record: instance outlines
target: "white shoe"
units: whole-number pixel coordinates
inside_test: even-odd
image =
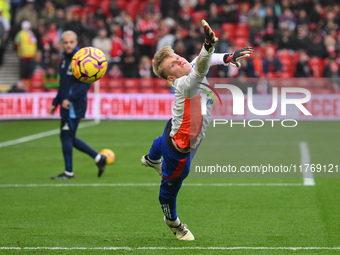
[[[188,229],[186,224],[184,224],[180,223],[180,225],[176,227],[171,226],[165,216],[164,217],[164,221],[174,234],[178,240],[183,240],[188,241],[195,240],[194,236],[193,235],[189,229]]]
[[[155,163],[151,162],[147,155],[143,155],[141,159],[142,165],[149,167],[151,167],[155,169],[160,176],[162,176],[162,162],[158,163]]]

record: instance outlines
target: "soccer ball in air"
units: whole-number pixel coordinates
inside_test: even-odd
[[[110,165],[113,164],[113,163],[115,159],[115,155],[113,151],[109,149],[104,149],[99,153],[102,155],[106,156],[106,164]]]
[[[104,54],[100,49],[92,47],[84,47],[77,51],[75,55],[73,56],[71,64],[72,72],[77,79],[83,82],[90,83],[96,81],[102,77],[105,73],[108,65],[107,60]]]

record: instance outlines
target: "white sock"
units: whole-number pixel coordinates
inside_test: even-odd
[[[168,222],[171,226],[176,227],[178,227],[180,224],[181,223],[178,217],[177,218],[175,221],[168,220]]]
[[[101,158],[101,154],[98,153],[95,158],[95,162],[98,163]]]
[[[64,171],[65,175],[70,176],[74,176],[74,173],[69,171],[65,171],[67,170]]]
[[[161,159],[156,160],[152,159],[149,157],[148,158],[152,163],[156,164],[161,163]]]

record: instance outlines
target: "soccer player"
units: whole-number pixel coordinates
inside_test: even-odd
[[[148,155],[144,155],[141,159],[142,165],[154,168],[162,177],[159,196],[159,200],[163,210],[165,222],[179,240],[194,240],[194,237],[186,225],[181,222],[177,215],[176,204],[176,198],[183,181],[189,173],[191,161],[201,141],[205,136],[205,131],[209,125],[211,118],[212,100],[206,100],[207,104],[207,113],[202,116],[201,109],[201,96],[199,88],[201,83],[209,84],[205,77],[210,66],[219,64],[230,65],[240,67],[239,59],[249,57],[254,48],[248,47],[237,50],[233,53],[227,54],[214,54],[214,46],[218,40],[208,23],[204,20],[201,21],[205,32],[205,42],[198,56],[190,63],[185,59],[174,53],[170,46],[164,47],[155,54],[153,61],[153,69],[156,75],[161,78],[172,82],[175,92],[175,101],[172,108],[172,117],[167,123],[163,135],[154,140]],[[163,155],[163,162],[161,158]]]
[[[91,156],[95,161],[99,170],[98,177],[102,175],[105,169],[106,161],[106,156],[99,154],[83,141],[76,137],[76,133],[80,119],[85,116],[87,105],[87,92],[90,87],[89,83],[82,82],[75,78],[72,72],[71,67],[72,56],[79,50],[77,36],[75,32],[69,30],[62,33],[62,43],[64,50],[64,57],[61,62],[60,67],[60,84],[58,92],[49,109],[49,112],[52,116],[55,112],[56,108],[59,104],[61,105],[60,112],[61,117],[60,136],[62,145],[62,149],[65,165],[65,171],[59,175],[51,178],[52,179],[69,179],[74,178],[74,175],[72,167],[72,159],[73,147]]]

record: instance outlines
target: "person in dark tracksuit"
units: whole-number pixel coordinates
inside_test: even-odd
[[[99,170],[98,177],[102,175],[105,169],[106,161],[106,156],[99,154],[83,141],[76,137],[76,132],[81,118],[84,118],[87,106],[87,92],[90,87],[90,83],[82,82],[75,78],[72,72],[71,67],[72,56],[78,51],[78,43],[77,36],[73,31],[67,30],[62,35],[62,44],[65,50],[64,57],[61,62],[60,67],[60,84],[58,92],[49,109],[49,112],[52,116],[60,103],[61,126],[60,127],[60,136],[65,165],[65,171],[60,175],[52,177],[51,179],[69,179],[74,178],[74,175],[72,167],[72,157],[73,147],[91,156],[95,161]]]

